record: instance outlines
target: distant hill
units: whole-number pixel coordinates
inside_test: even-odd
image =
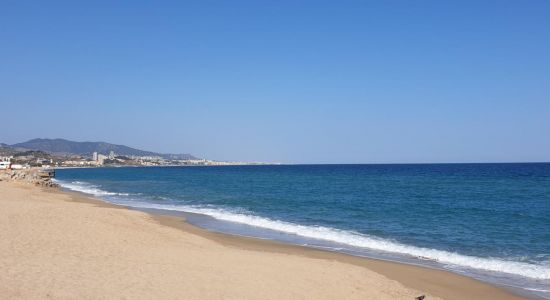
[[[85,156],[91,156],[93,152],[96,152],[107,155],[110,151],[114,151],[117,155],[132,156],[130,155],[141,156],[160,156],[169,159],[198,159],[190,154],[164,154],[136,149],[127,146],[112,144],[104,142],[78,142],[61,139],[39,139],[33,139],[26,142],[11,145],[11,147],[33,150],[38,150],[54,154],[73,154]]]

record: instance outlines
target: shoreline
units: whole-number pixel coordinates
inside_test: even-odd
[[[163,225],[172,227],[199,235],[220,242],[225,245],[248,250],[271,252],[305,256],[318,259],[334,260],[366,268],[403,284],[408,287],[424,290],[435,296],[445,299],[455,299],[455,291],[459,289],[461,294],[456,299],[478,299],[477,296],[483,296],[479,299],[501,299],[499,293],[476,286],[479,290],[472,293],[466,290],[462,290],[461,287],[480,284],[499,290],[510,296],[515,297],[509,299],[531,299],[526,296],[515,293],[510,289],[494,285],[466,276],[435,268],[367,257],[362,257],[333,251],[281,242],[273,240],[242,236],[207,230],[190,224],[181,216],[166,214],[159,212],[150,212],[146,210],[136,209],[151,214],[153,218]],[[439,282],[447,279],[454,282],[449,287],[442,287]],[[426,276],[419,275],[424,272],[433,273]],[[433,280],[437,276],[438,280]]]
[[[35,189],[31,192],[48,195],[58,198],[68,197],[67,202],[84,204],[111,210],[135,211],[146,215],[157,224],[177,230],[182,235],[191,235],[206,239],[230,250],[224,251],[243,251],[256,253],[261,256],[282,255],[287,257],[312,259],[318,261],[340,263],[346,266],[354,266],[382,276],[390,281],[395,281],[404,286],[405,289],[414,289],[418,295],[427,294],[427,299],[434,299],[434,295],[443,299],[529,299],[522,295],[517,295],[507,289],[479,281],[475,279],[447,271],[395,262],[355,256],[313,248],[274,241],[234,235],[210,231],[192,225],[186,222],[183,216],[140,210],[110,203],[79,192],[40,188],[24,186],[16,183],[0,183],[4,185],[18,186],[23,189]],[[348,295],[341,295],[344,299]]]

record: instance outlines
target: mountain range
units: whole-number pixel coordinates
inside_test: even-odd
[[[93,152],[96,152],[107,155],[111,150],[117,155],[132,156],[159,156],[168,159],[199,159],[191,154],[166,154],[149,151],[141,150],[122,145],[113,144],[105,142],[77,142],[58,138],[56,139],[47,139],[37,138],[25,142],[9,145],[9,147],[25,150],[37,150],[59,155],[67,155],[69,154],[87,156],[91,156]]]

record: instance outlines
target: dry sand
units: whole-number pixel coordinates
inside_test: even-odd
[[[427,299],[521,299],[499,288],[447,272],[389,262],[366,259],[279,243],[212,233],[186,224],[181,218],[148,214],[111,205],[77,194],[7,182],[0,182],[0,299],[41,299],[45,298],[64,299],[110,299],[114,298],[141,299],[393,299],[411,299],[424,293]]]

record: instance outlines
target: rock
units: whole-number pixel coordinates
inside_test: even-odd
[[[18,181],[39,186],[46,187],[58,187],[59,185],[51,181],[50,177],[41,176],[41,169],[26,169],[22,170],[0,170],[0,180],[13,181]]]

